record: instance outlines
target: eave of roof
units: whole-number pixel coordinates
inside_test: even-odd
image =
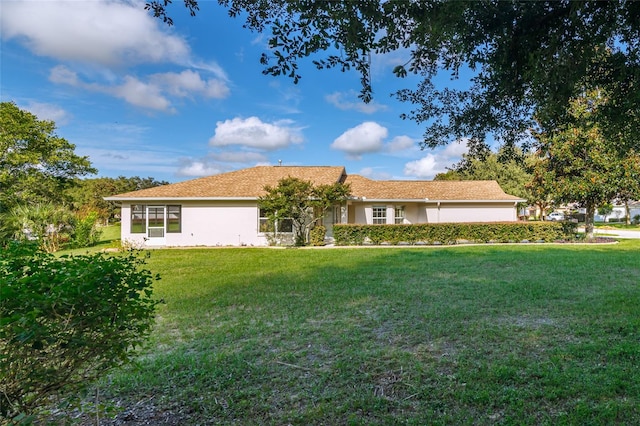
[[[415,202],[430,203],[434,204],[439,203],[515,203],[515,204],[528,201],[525,199],[516,198],[514,199],[473,199],[469,200],[459,199],[422,199],[418,198],[414,199],[388,199],[384,198],[380,199],[372,199],[364,197],[365,198],[358,198],[357,201],[370,202],[387,202],[391,203],[406,202]]]
[[[138,201],[181,201],[179,202],[186,201],[247,201],[258,200],[260,197],[138,197],[140,198],[132,197],[125,197],[113,196],[111,197],[104,197],[104,200],[109,201],[129,201],[133,202]]]

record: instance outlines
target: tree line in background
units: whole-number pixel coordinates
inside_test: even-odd
[[[9,102],[3,102],[0,106],[0,243],[14,239],[33,239],[39,241],[45,250],[52,252],[63,246],[82,247],[94,244],[99,237],[99,226],[119,220],[120,207],[114,202],[105,201],[103,197],[168,184],[150,177],[87,178],[83,176],[96,173],[89,160],[74,153],[75,146],[55,134],[55,122],[43,120]],[[586,209],[587,234],[592,236],[594,211],[614,200],[622,202],[640,199],[640,156],[634,148],[620,149],[624,138],[605,137],[601,128],[601,110],[607,106],[607,93],[602,90],[592,90],[572,99],[567,114],[571,119],[547,131],[532,132],[535,142],[529,150],[507,145],[494,152],[485,145],[472,145],[470,152],[447,172],[437,175],[435,180],[496,180],[506,192],[528,200],[529,205],[535,206],[542,219],[547,209],[562,204],[574,203]],[[295,203],[275,205],[277,197],[270,201],[269,211],[310,223],[309,218],[290,211]],[[314,188],[297,188],[297,192],[305,194]],[[309,229],[308,224],[295,229]]]
[[[58,250],[61,246],[84,247],[94,244],[99,238],[98,224],[106,224],[119,219],[120,208],[116,203],[105,201],[102,197],[167,184],[150,177],[87,178],[83,176],[97,173],[88,157],[75,154],[75,145],[56,135],[54,121],[41,120],[31,113],[20,109],[12,102],[1,102],[0,107],[0,246],[14,239],[29,239],[39,241],[43,249],[50,252]]]
[[[610,137],[606,138],[602,131],[600,111],[606,106],[607,96],[604,91],[592,90],[572,99],[567,114],[571,119],[571,123],[564,123],[549,131],[534,132],[534,149],[527,151],[507,146],[495,152],[485,149],[475,149],[447,172],[436,176],[435,180],[496,180],[507,193],[527,199],[530,205],[536,206],[542,217],[549,208],[567,204],[574,204],[586,209],[584,219],[587,236],[593,237],[593,222],[596,209],[605,207],[613,201],[624,203],[640,199],[640,154],[634,148],[621,150],[622,139]],[[626,222],[631,219],[627,213]]]

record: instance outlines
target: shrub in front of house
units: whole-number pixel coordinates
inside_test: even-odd
[[[336,245],[391,244],[391,245],[404,244],[412,245],[419,244],[443,244],[447,245],[461,243],[487,243],[496,242],[504,243],[570,240],[576,239],[577,224],[569,222],[507,222],[503,223],[448,223],[426,224],[386,225],[374,225],[340,224],[334,225],[334,236]]]
[[[310,244],[313,246],[325,246],[326,227],[322,225],[318,225],[311,229],[310,234]]]
[[[10,423],[19,419],[25,421],[51,403],[50,397],[57,395],[70,395],[103,374],[108,369],[130,360],[133,355],[132,349],[143,343],[153,324],[157,301],[152,298],[152,282],[157,278],[141,266],[146,262],[133,252],[110,255],[100,253],[68,257],[57,257],[38,249],[34,244],[16,243],[0,250],[0,369],[1,384],[0,389],[0,424],[3,418]]]

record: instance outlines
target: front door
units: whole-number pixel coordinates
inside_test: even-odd
[[[165,206],[149,206],[147,212],[148,224],[147,228],[148,238],[147,244],[152,245],[166,245],[165,234]]]

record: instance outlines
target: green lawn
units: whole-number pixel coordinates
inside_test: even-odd
[[[633,224],[627,225],[624,223],[596,223],[595,226],[597,228],[608,229],[606,228],[613,229],[634,230],[640,231],[640,225],[635,225]]]
[[[148,267],[164,277],[156,285],[156,296],[165,299],[149,346],[136,365],[112,374],[99,388],[103,402],[114,401],[152,419],[150,424],[215,424],[272,425],[405,424],[519,424],[640,424],[640,241],[627,241],[614,245],[467,246],[432,248],[302,249],[217,249],[153,250]]]
[[[112,225],[106,226],[100,228],[101,232],[101,236],[100,241],[104,243],[106,242],[109,243],[114,242],[120,240],[121,234],[121,230],[120,223],[116,225]]]

